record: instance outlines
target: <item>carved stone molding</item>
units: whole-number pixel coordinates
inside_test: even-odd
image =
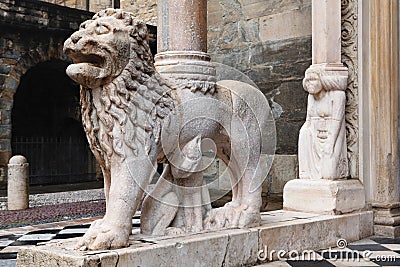
[[[155,56],[155,66],[158,72],[165,78],[171,79],[180,89],[187,88],[194,92],[198,90],[204,92],[214,93],[216,80],[216,71],[214,66],[210,61],[210,57],[207,53],[196,51],[169,51],[165,52],[159,53]]]
[[[346,111],[345,115],[346,125],[346,132],[349,168],[350,176],[354,178],[358,177],[359,154],[358,143],[359,133],[358,120],[359,116],[358,111],[358,55],[357,57],[358,49],[357,45],[358,35],[358,0],[341,0],[341,12],[342,16],[341,20],[342,30],[341,36],[342,40],[341,42],[342,47],[341,54],[342,62],[348,69],[349,76],[348,79],[348,85],[346,91]]]

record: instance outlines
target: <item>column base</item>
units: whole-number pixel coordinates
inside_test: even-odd
[[[210,56],[206,53],[198,51],[166,51],[155,55],[155,67],[162,77],[175,81],[181,89],[185,88],[189,89],[193,92],[197,91],[201,91],[204,93],[214,93],[216,81],[216,70],[214,64],[210,62]]]
[[[283,195],[284,202],[283,206],[285,210],[290,210],[308,212],[320,214],[343,214],[352,212],[363,209],[365,206],[365,196],[364,187],[358,179],[340,180],[329,180],[321,179],[317,180],[303,179],[296,179],[290,181],[285,185]]]
[[[400,202],[396,203],[387,204],[383,203],[375,203],[372,205],[374,212],[374,234],[387,237],[400,237]]]

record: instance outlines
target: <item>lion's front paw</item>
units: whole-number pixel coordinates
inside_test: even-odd
[[[235,207],[232,205],[226,205],[220,208],[214,209],[210,211],[208,217],[204,221],[204,228],[211,230],[226,228],[247,228],[257,226],[260,224],[261,218],[259,210],[257,210],[250,208],[246,205],[242,205]]]
[[[89,229],[85,234],[78,242],[75,249],[84,250],[96,250],[113,249],[118,248],[125,247],[129,245],[129,231],[124,230],[121,226],[108,224],[107,222],[102,219],[94,222]]]

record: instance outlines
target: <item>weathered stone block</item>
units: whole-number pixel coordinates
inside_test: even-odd
[[[281,40],[292,38],[296,38],[311,35],[311,7],[306,8],[283,13],[260,17],[260,38],[261,42]]]
[[[11,125],[0,125],[0,139],[7,139],[11,138]]]
[[[311,5],[311,0],[298,1],[290,0],[274,0],[270,1],[260,0],[242,0],[241,3],[242,3],[243,13],[246,19],[257,18],[269,15],[283,13],[294,10],[300,10]]]
[[[223,25],[224,25],[223,12],[222,10],[218,9],[219,10],[211,11],[208,14],[208,27],[213,28],[219,27]]]
[[[360,238],[364,238],[372,236],[374,233],[373,224],[374,226],[373,220],[373,216],[372,212],[368,212],[370,213],[361,213],[360,216],[360,227],[359,225],[360,231]]]
[[[10,76],[8,79],[6,79],[4,86],[5,89],[12,91],[16,91],[19,83],[15,78]]]
[[[271,187],[269,191],[273,193],[282,193],[285,185],[288,181],[298,178],[298,168],[297,155],[275,155],[273,163],[270,171],[268,175],[271,182]]]
[[[11,151],[0,151],[0,165],[1,167],[6,166],[8,162],[11,157]]]
[[[311,36],[306,37],[302,37],[285,40],[281,40],[277,41],[276,40],[263,43],[261,45],[251,46],[250,58],[248,59],[250,64],[268,64],[268,62],[287,62],[288,59],[293,62],[300,61],[304,61],[309,58],[311,64]]]
[[[297,179],[289,181],[285,186],[283,196],[284,200],[284,209],[322,214],[343,214],[363,209],[365,206],[365,192],[363,186],[358,179],[340,180],[314,179]]]
[[[298,144],[298,137],[300,129],[304,122],[302,121],[295,121],[290,119],[286,119],[282,118],[275,121],[276,127],[277,142],[276,149],[276,153],[281,154],[297,154]]]
[[[229,234],[228,244],[227,244],[225,257],[223,262],[223,266],[242,266],[250,264],[256,262],[258,253],[258,243],[259,233],[257,229],[250,229],[239,232],[234,230],[227,234]]]
[[[0,89],[4,83],[4,82],[7,77],[7,75],[1,74],[0,75]]]
[[[9,99],[0,99],[0,110],[4,111],[5,110],[11,111],[9,110],[11,110],[13,105],[13,101]]]
[[[1,140],[0,143],[0,150],[3,151],[11,151],[11,140],[7,139],[5,140]]]
[[[0,63],[0,74],[8,74],[10,72],[11,68],[11,66],[7,65],[1,65]]]

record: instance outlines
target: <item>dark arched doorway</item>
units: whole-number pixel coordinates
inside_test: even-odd
[[[41,63],[30,69],[21,78],[19,86],[14,96],[14,103],[12,111],[12,149],[13,155],[20,154],[26,156],[30,165],[30,184],[54,184],[71,183],[95,180],[95,161],[89,149],[80,118],[79,99],[79,86],[64,73],[68,63],[60,60],[53,60]]]

